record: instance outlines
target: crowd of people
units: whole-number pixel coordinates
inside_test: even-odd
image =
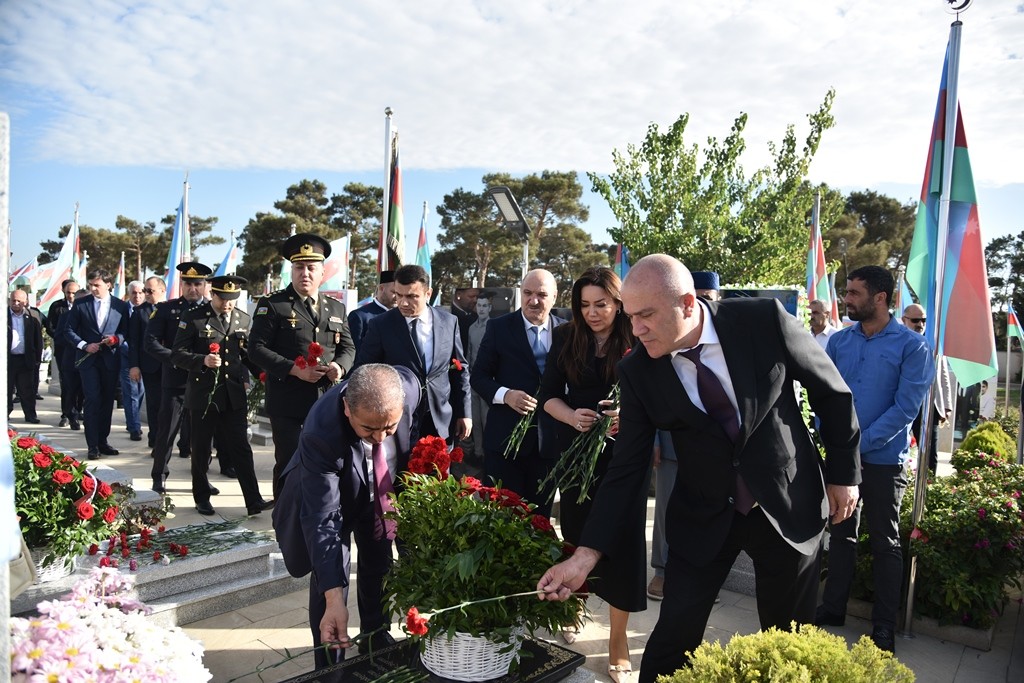
[[[466,470],[509,487],[549,516],[555,492],[545,485],[561,452],[605,417],[612,419],[589,499],[560,490],[558,517],[563,538],[578,548],[571,558],[550,568],[536,585],[544,599],[564,599],[584,583],[609,605],[608,673],[618,683],[635,680],[626,636],[629,614],[660,600],[660,615],[643,655],[638,680],[647,683],[684,665],[700,641],[719,591],[740,550],[754,560],[761,627],[789,628],[791,623],[843,624],[862,510],[871,540],[876,595],[872,639],[892,652],[902,572],[898,525],[911,431],[935,380],[933,429],[950,417],[948,370],[935,371],[918,309],[908,308],[900,321],[890,313],[894,281],[886,269],[870,266],[850,272],[844,300],[853,326],[831,329],[822,302],[810,302],[810,331],[774,299],[719,299],[716,273],[693,273],[671,256],[640,258],[623,282],[609,267],[590,267],[573,283],[567,317],[554,315],[557,281],[546,269],[527,272],[519,292],[520,309],[494,316],[491,290],[462,292],[449,311],[429,305],[433,293],[427,272],[414,264],[383,272],[371,302],[346,314],[343,303],[319,291],[330,243],[314,234],[297,234],[279,246],[291,266],[291,285],[257,300],[250,316],[235,307],[246,282],[193,261],[178,266],[182,296],[166,302],[161,278],[129,283],[126,301],[112,297],[110,273],[90,271],[84,296],[72,280],[44,319],[31,313],[23,291],[10,301],[8,411],[16,388],[28,422],[37,422],[34,403],[44,328],[52,337],[61,383],[61,425],[83,430],[90,460],[117,453],[107,440],[118,386],[132,440],[142,440],[141,404],[146,406],[153,489],[163,494],[175,451],[191,461],[192,494],[199,513],[214,515],[208,470],[215,445],[221,472],[238,479],[250,515],[270,509],[288,571],[310,574],[310,626],[314,643],[341,643],[332,656],[318,649],[317,666],[327,666],[350,646],[347,605],[352,541],[359,549],[357,604],[364,632],[389,623],[380,589],[394,553],[394,524],[383,518],[417,438],[437,435],[475,455]],[[274,445],[273,499],[263,499],[246,434],[248,385],[263,372]],[[652,472],[657,472],[651,583],[647,585],[645,524]],[[825,529],[831,532],[824,600],[816,604]],[[801,386],[814,413],[823,459],[802,415]],[[513,432],[527,416],[532,425],[511,457],[505,452]],[[385,629],[360,648],[390,641]],[[606,400],[616,385],[621,396],[616,406]],[[560,636],[571,644],[577,635],[569,629]]]

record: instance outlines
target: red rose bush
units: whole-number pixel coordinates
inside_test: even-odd
[[[414,448],[394,501],[397,536],[405,546],[385,580],[385,595],[392,611],[401,617],[406,632],[415,637],[453,637],[456,632],[505,641],[513,629],[524,628],[531,633],[541,628],[554,632],[580,623],[584,613],[584,596],[575,596],[564,602],[539,600],[534,588],[545,570],[565,556],[565,548],[547,518],[535,515],[533,506],[508,489],[486,486],[471,476],[459,478],[448,475],[450,462],[461,462],[461,448],[449,452],[443,438],[423,437]]]

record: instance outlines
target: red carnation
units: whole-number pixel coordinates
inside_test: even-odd
[[[72,482],[74,478],[73,474],[65,470],[57,470],[53,473],[52,480],[58,485],[64,485]]]
[[[170,543],[169,546],[169,550],[173,553],[177,553],[179,548],[179,545],[175,543]]]
[[[301,369],[307,369],[308,365],[305,357],[300,355],[296,358],[294,363],[297,368]]]
[[[533,515],[530,519],[531,525],[536,529],[543,532],[549,532],[553,531],[553,527],[548,518],[541,515]]]
[[[110,567],[115,566],[111,560],[108,556],[105,556],[100,559],[99,564],[100,567]]]
[[[471,491],[475,491],[479,489],[482,485],[480,480],[472,476],[466,475],[462,479],[462,483],[463,487]]]
[[[98,494],[101,499],[105,499],[109,497],[112,493],[112,487],[106,482],[100,480],[99,485]]]
[[[8,430],[8,438],[10,439],[14,438],[17,434],[17,431],[9,427]]]
[[[40,453],[48,455],[52,455],[57,454],[57,450],[46,444],[40,444],[38,449]]]
[[[453,369],[459,372],[463,371],[463,366],[461,362],[458,358],[453,357],[452,360],[450,369]]]
[[[90,555],[95,555],[97,554],[99,550],[99,546],[94,543],[89,546],[88,553]]]
[[[158,533],[162,533],[166,531],[166,527],[163,525],[159,525],[157,529]]]
[[[323,356],[324,352],[324,348],[317,342],[314,341],[309,344],[308,351],[308,356],[311,362],[315,364],[319,358]]]
[[[460,447],[455,447],[449,455],[451,462],[458,463],[463,462],[464,454],[464,450]]]
[[[188,546],[184,545],[180,545],[182,546],[179,546],[179,552],[180,556],[184,557],[188,555],[189,550]]]
[[[103,514],[103,520],[109,524],[114,522],[117,516],[118,512],[118,506],[114,506],[107,509]]]
[[[91,494],[95,488],[95,479],[91,476],[84,476],[81,483],[83,491],[87,494]]]
[[[16,445],[20,448],[25,449],[29,449],[39,445],[39,443],[37,439],[30,437],[21,437],[17,440]]]
[[[259,374],[259,380],[260,382],[265,384],[267,380],[267,373],[264,371]]]
[[[421,617],[417,608],[414,606],[408,609],[406,625],[408,631],[415,636],[425,636],[428,632],[428,617]]]
[[[94,515],[95,511],[91,503],[85,502],[77,503],[76,510],[78,518],[82,520],[90,520]]]
[[[127,558],[130,556],[131,551],[129,547],[122,547],[121,552],[122,557]]]
[[[161,557],[161,553],[158,551],[154,551],[152,557],[154,561],[159,561]]]
[[[112,335],[108,337],[105,340],[108,346],[114,346],[118,344],[118,340],[117,336]]]
[[[408,466],[409,471],[414,474],[429,474],[433,472],[432,464],[429,460],[422,458],[414,458],[409,461]]]
[[[218,342],[214,342],[209,345],[209,349],[210,353],[215,354],[219,354],[221,348]]]
[[[33,462],[36,467],[44,468],[49,467],[52,463],[51,458],[44,454],[40,453],[33,454]]]

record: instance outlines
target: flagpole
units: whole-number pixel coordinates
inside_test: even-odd
[[[389,269],[387,245],[387,234],[389,223],[390,199],[390,191],[392,167],[392,118],[393,110],[387,106],[384,111],[385,115],[385,161],[384,168],[385,174],[382,205],[383,209],[378,256],[378,273]]]
[[[950,204],[958,113],[958,86],[962,22],[958,19],[951,24],[949,40],[949,61],[947,74],[941,187],[935,255],[936,268],[933,295],[929,300],[934,302],[926,331],[932,343],[934,366],[937,370],[944,354],[939,345],[942,338],[944,281]],[[922,409],[919,451],[911,528],[916,528],[923,515],[927,491],[928,469],[931,447],[931,429],[935,388],[934,381]],[[915,597],[917,558],[916,554],[911,554],[909,563],[907,597],[904,619],[904,632],[909,637],[913,631],[913,610]]]

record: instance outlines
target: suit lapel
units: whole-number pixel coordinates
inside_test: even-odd
[[[442,352],[448,347],[444,344],[440,343],[440,340],[446,339],[449,333],[446,323],[433,307],[429,308],[432,321],[431,330],[432,346],[431,362],[430,366],[432,370],[447,366],[448,360]]]

